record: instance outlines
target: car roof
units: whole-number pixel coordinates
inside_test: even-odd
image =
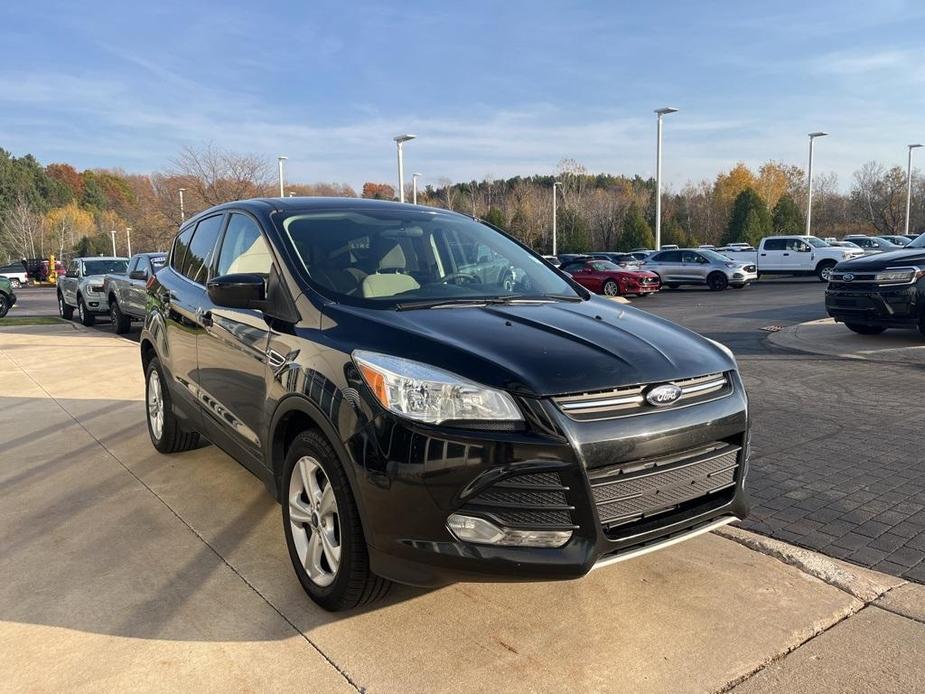
[[[129,258],[122,256],[83,256],[79,257],[73,259],[75,260],[128,260]]]

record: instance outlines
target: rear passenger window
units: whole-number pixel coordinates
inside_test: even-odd
[[[268,275],[272,264],[272,259],[268,246],[261,233],[259,226],[249,217],[243,214],[233,213],[231,217],[223,240],[218,262],[217,275],[245,273],[253,274]]]
[[[768,251],[781,251],[786,249],[787,239],[769,239],[765,241],[763,250]]]
[[[199,222],[188,249],[180,272],[194,282],[204,284],[208,279],[209,269],[218,235],[222,225],[223,215],[219,214],[205,219]]]

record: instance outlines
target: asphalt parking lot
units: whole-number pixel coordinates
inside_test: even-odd
[[[743,524],[746,528],[867,567],[919,582],[925,582],[925,457],[917,452],[925,448],[925,410],[915,405],[925,385],[925,363],[883,363],[793,352],[774,346],[768,339],[771,330],[826,317],[823,305],[824,285],[814,279],[765,280],[745,289],[718,293],[696,288],[664,291],[657,295],[633,300],[633,305],[673,320],[729,346],[735,352],[748,388],[754,421],[752,466],[748,486],[753,498],[752,516]],[[53,290],[22,289],[14,315],[57,315]],[[101,317],[95,329],[109,332],[109,320]],[[137,326],[125,337],[137,339]]]

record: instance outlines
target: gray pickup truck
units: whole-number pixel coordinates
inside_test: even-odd
[[[109,307],[103,287],[106,274],[126,272],[129,259],[122,257],[106,257],[100,256],[75,258],[69,263],[65,276],[59,279],[57,285],[57,296],[59,313],[63,319],[71,319],[76,308],[82,324],[89,327],[94,324],[97,316],[109,314]]]
[[[129,331],[132,320],[143,320],[145,313],[147,294],[147,281],[163,267],[166,261],[166,253],[160,252],[135,254],[130,260],[126,271],[122,273],[112,273],[106,276],[103,283],[103,290],[107,300],[113,329],[118,335]]]

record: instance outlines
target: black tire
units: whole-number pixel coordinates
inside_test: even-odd
[[[819,280],[823,282],[829,282],[829,274],[836,264],[834,261],[823,261],[816,267],[816,274]]]
[[[7,295],[0,293],[0,318],[5,317],[9,311],[10,307],[10,301]]]
[[[851,323],[845,323],[845,325],[849,330],[862,335],[878,335],[884,332],[886,328],[878,326],[867,325]]]
[[[131,325],[131,319],[123,314],[118,304],[118,301],[113,298],[110,302],[110,316],[113,330],[117,334],[124,334],[128,332]]]
[[[94,314],[90,312],[82,296],[78,295],[77,297],[78,305],[78,314],[81,324],[87,327],[91,327],[96,323],[96,318]]]
[[[294,570],[305,591],[314,602],[328,611],[341,611],[365,605],[384,597],[392,585],[391,581],[374,574],[370,571],[368,552],[356,503],[347,478],[335,452],[325,437],[316,430],[308,430],[299,434],[290,446],[285,459],[281,490],[283,527],[287,545]],[[340,563],[331,585],[321,586],[313,581],[302,564],[295,546],[290,516],[289,490],[291,478],[296,468],[296,464],[302,457],[311,457],[318,463],[331,483],[336,500],[340,527]]]
[[[706,282],[710,290],[715,291],[721,291],[726,289],[729,285],[728,277],[723,272],[713,272],[707,276]]]
[[[166,454],[188,451],[196,447],[199,442],[199,433],[184,430],[172,409],[172,401],[166,379],[157,357],[153,357],[148,365],[145,374],[146,385],[145,394],[146,417],[147,427],[153,446],[160,452]],[[152,421],[152,415],[150,405],[150,391],[152,387],[152,372],[156,373],[159,380],[163,411],[163,423],[160,436],[156,436]]]
[[[602,287],[602,293],[607,296],[620,296],[620,291],[617,283],[612,280],[607,280]]]
[[[63,294],[59,292],[58,295],[58,305],[59,313],[60,317],[66,320],[71,320],[73,317],[74,308],[65,303],[63,296]]]
[[[678,289],[680,285],[676,283],[665,283],[663,286],[673,290]]]

